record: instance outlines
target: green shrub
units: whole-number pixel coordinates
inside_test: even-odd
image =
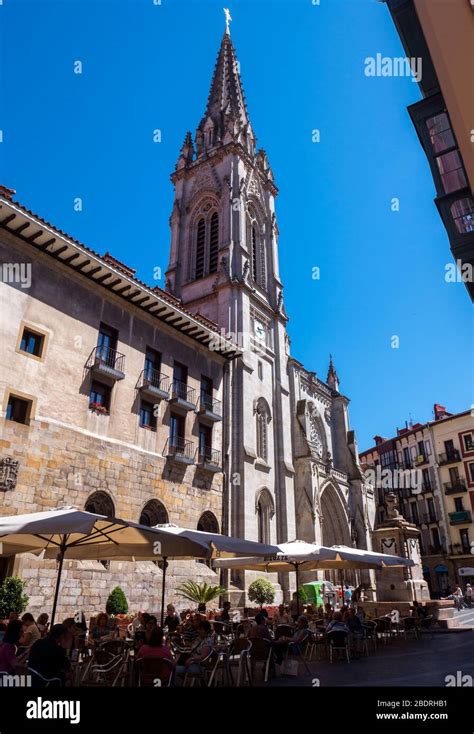
[[[6,619],[12,611],[20,615],[24,612],[28,604],[29,598],[24,591],[26,583],[17,577],[6,577],[0,587],[0,619]]]
[[[196,603],[205,605],[209,602],[225,593],[226,589],[220,586],[211,586],[206,583],[198,583],[188,580],[180,585],[176,590],[179,595],[182,596],[188,600]]]
[[[264,578],[259,578],[250,584],[248,591],[248,597],[250,601],[255,602],[262,607],[265,604],[272,604],[275,598],[275,590],[273,584]]]
[[[108,598],[106,605],[106,613],[116,615],[119,614],[126,614],[128,611],[128,603],[125,595],[121,587],[118,586],[113,589]]]

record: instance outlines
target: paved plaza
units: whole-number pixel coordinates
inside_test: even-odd
[[[267,686],[298,686],[313,687],[313,678],[318,678],[320,687],[329,686],[354,687],[365,686],[446,687],[446,676],[455,675],[459,670],[463,676],[470,675],[474,681],[474,630],[465,632],[434,633],[433,638],[429,635],[423,635],[421,639],[395,640],[386,644],[379,643],[375,652],[370,646],[369,657],[363,656],[348,663],[344,661],[336,661],[331,665],[328,660],[314,661],[309,664],[312,675],[307,675],[304,666],[300,665],[301,677],[279,676],[268,681]],[[469,617],[474,616],[474,610],[466,610],[461,614],[467,621]]]

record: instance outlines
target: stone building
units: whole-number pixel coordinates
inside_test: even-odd
[[[472,512],[474,505],[474,479],[474,421],[470,410],[452,415],[442,405],[434,404],[434,421],[413,424],[397,431],[397,435],[391,439],[375,436],[375,446],[359,454],[364,470],[380,468],[376,479],[376,524],[386,521],[386,497],[389,491],[397,495],[401,515],[420,530],[420,546],[424,577],[434,598],[445,595],[448,587],[460,583],[459,569],[473,566],[471,548],[474,538],[472,531]]]
[[[206,110],[193,139],[188,132],[171,178],[176,192],[171,218],[171,244],[165,291],[138,281],[133,270],[106,253],[102,257],[16,202],[10,189],[0,189],[0,246],[3,277],[0,283],[3,345],[0,361],[0,450],[3,514],[73,505],[150,524],[168,522],[274,543],[295,539],[369,547],[374,511],[372,487],[363,481],[354,433],[349,429],[348,400],[341,392],[332,360],[326,383],[291,357],[278,255],[278,228],[275,211],[276,186],[266,153],[257,149],[230,36],[226,30],[218,54]],[[122,586],[132,605],[158,609],[161,571],[155,563],[71,563],[67,565],[60,610],[98,611],[116,582]],[[2,575],[14,567],[29,583],[32,607],[37,611],[50,603],[55,565],[25,557],[3,562]],[[175,562],[170,569],[170,599],[177,579],[184,577],[220,579],[206,564]],[[230,579],[233,602],[244,602],[249,574],[239,573]],[[283,574],[274,580],[287,598],[292,581]]]

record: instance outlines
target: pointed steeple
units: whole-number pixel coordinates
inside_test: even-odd
[[[221,43],[215,67],[205,113],[198,127],[196,135],[196,147],[198,157],[208,150],[220,144],[224,144],[232,141],[241,143],[252,156],[255,151],[255,138],[249,118],[239,70],[239,66],[230,34],[226,27]]]
[[[189,165],[194,159],[195,152],[191,132],[187,131],[176,166],[177,169],[185,167]]]
[[[339,391],[339,379],[333,363],[332,354],[330,354],[329,368],[326,381],[329,387],[330,387],[337,392]]]

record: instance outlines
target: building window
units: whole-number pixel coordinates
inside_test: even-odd
[[[185,417],[171,412],[170,418],[170,435],[169,440],[170,446],[175,448],[184,449],[185,437]]]
[[[206,231],[205,220],[204,218],[200,218],[197,225],[196,248],[195,275],[196,279],[204,277],[205,253],[205,237]]]
[[[204,376],[201,376],[201,390],[200,394],[201,404],[206,410],[213,411],[213,383],[212,379]]]
[[[423,469],[422,470],[422,482],[423,488],[426,492],[427,491],[431,490],[431,485],[429,471],[429,470],[425,468]]]
[[[157,418],[155,414],[155,405],[146,401],[141,401],[140,410],[140,427],[155,431],[157,426]]]
[[[154,499],[147,502],[140,513],[139,523],[148,527],[153,527],[157,525],[170,523],[167,511],[163,503]]]
[[[188,394],[187,382],[188,378],[188,371],[186,366],[178,362],[175,361],[173,371],[173,395],[181,399],[187,400]]]
[[[99,329],[97,345],[97,355],[107,363],[108,363],[112,357],[111,353],[116,351],[118,340],[118,334],[117,330],[101,322]]]
[[[219,233],[219,216],[217,212],[214,212],[211,217],[210,224],[209,260],[209,273],[213,273],[217,272],[218,266]]]
[[[446,113],[442,113],[440,114],[428,119],[426,123],[428,128],[431,143],[433,150],[436,155],[448,149],[456,147],[456,143],[451,129],[449,120]]]
[[[145,372],[144,377],[154,384],[155,384],[156,378],[159,374],[161,370],[161,354],[155,350],[151,348],[147,347],[146,350],[144,368]]]
[[[431,145],[438,168],[445,193],[449,193],[467,187],[467,182],[463,166],[459,152],[457,148],[448,117],[446,113],[442,113],[431,118],[427,119],[426,123]]]
[[[212,461],[212,427],[204,424],[199,424],[199,456],[201,461]]]
[[[260,399],[257,404],[256,409],[256,434],[257,440],[256,444],[257,456],[265,462],[268,460],[268,424],[271,418],[267,404],[263,399]]]
[[[110,496],[105,491],[96,491],[86,501],[84,509],[88,512],[109,517],[115,517],[115,509],[114,504]]]
[[[30,420],[32,405],[32,401],[12,395],[10,394],[6,410],[6,419],[23,424],[28,424]]]
[[[440,545],[441,547],[439,532],[438,528],[431,528],[431,532],[432,542],[434,552],[436,552],[440,550]]]
[[[91,387],[89,399],[89,408],[98,412],[105,413],[109,413],[110,409],[111,387],[102,383],[93,380]]]
[[[24,328],[20,343],[20,351],[38,357],[42,356],[44,344],[44,335],[35,332],[27,328]]]
[[[469,533],[468,529],[462,529],[459,531],[461,543],[463,553],[470,553],[471,547],[470,549],[470,544]]]
[[[466,187],[467,183],[463,165],[458,151],[454,150],[437,157],[436,159],[442,182],[445,193],[450,193]]]
[[[464,508],[463,499],[462,497],[456,497],[455,499],[454,497],[455,511],[458,512],[464,512]]]
[[[258,538],[259,542],[269,544],[271,535],[270,528],[271,530],[271,518],[274,514],[273,509],[273,501],[271,496],[267,489],[265,489],[260,492],[257,502]]]
[[[457,230],[461,234],[470,233],[474,231],[474,200],[471,198],[462,198],[452,204],[450,208],[451,215]]]
[[[263,380],[263,366],[262,362],[259,361],[258,364],[258,376],[260,380]]]
[[[472,433],[470,434],[464,434],[462,438],[463,438],[463,442],[465,451],[468,452],[474,451],[474,444],[473,435]]]
[[[251,241],[252,263],[252,278],[256,283],[258,279],[258,271],[257,248],[257,233],[256,226],[254,223],[251,228]]]
[[[474,482],[474,463],[470,463],[468,466],[469,468],[470,482]]]

